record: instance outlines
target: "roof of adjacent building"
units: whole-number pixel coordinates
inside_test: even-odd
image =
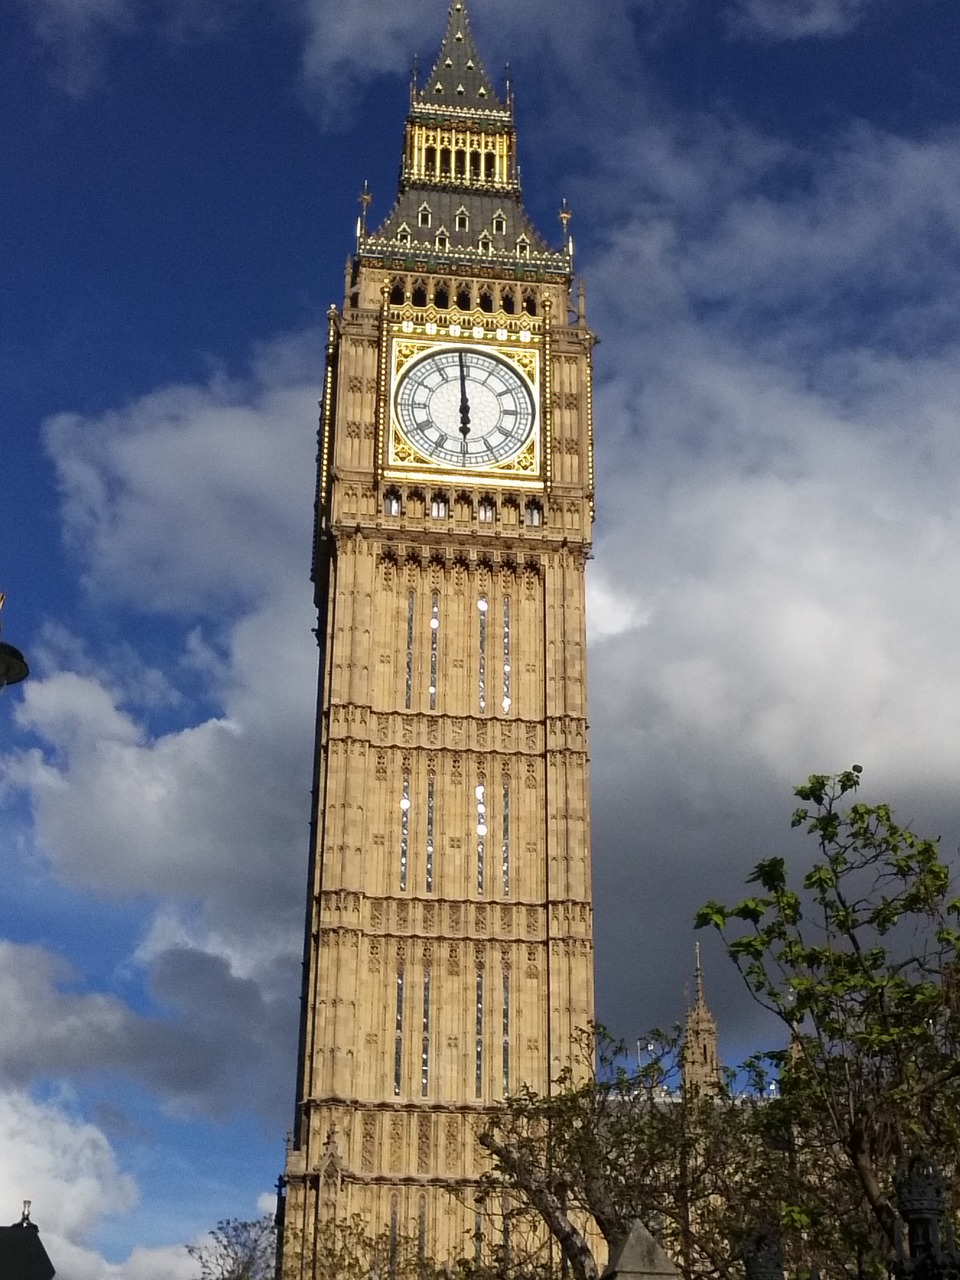
[[[40,1240],[38,1228],[25,1214],[21,1221],[8,1227],[0,1228],[0,1280],[52,1280],[56,1273],[43,1245]]]

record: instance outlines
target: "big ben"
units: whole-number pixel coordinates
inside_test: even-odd
[[[285,1170],[283,1276],[303,1280],[317,1275],[317,1222],[360,1214],[369,1231],[416,1238],[424,1254],[442,1261],[481,1248],[472,1193],[486,1165],[474,1137],[484,1115],[525,1084],[542,1093],[575,1058],[576,1035],[594,1016],[585,656],[585,571],[593,517],[592,347],[582,292],[575,301],[572,240],[555,250],[530,223],[521,199],[512,96],[501,98],[483,70],[462,0],[454,0],[437,62],[424,83],[413,80],[397,200],[381,227],[368,231],[364,207],[341,309],[330,308],[321,416],[314,571],[321,657],[296,1121]]]

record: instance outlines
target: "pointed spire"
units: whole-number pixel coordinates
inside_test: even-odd
[[[700,943],[696,943],[695,999],[692,1006],[688,1005],[684,1027],[682,1059],[684,1089],[708,1093],[719,1088],[721,1075],[716,1022],[706,1002],[704,991]]]
[[[706,1005],[703,988],[702,966],[701,957],[701,949],[699,940],[695,943],[696,959],[696,1006],[705,1008]]]
[[[419,91],[418,99],[421,104],[443,107],[465,107],[495,110],[503,109],[492,84],[482,66],[470,27],[465,0],[453,0],[449,12],[448,24],[439,55],[431,73]]]

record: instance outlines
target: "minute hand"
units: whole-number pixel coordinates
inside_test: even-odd
[[[461,422],[460,431],[466,444],[466,438],[470,430],[470,408],[467,393],[467,382],[465,368],[464,353],[459,352],[459,367],[461,390],[460,415]]]

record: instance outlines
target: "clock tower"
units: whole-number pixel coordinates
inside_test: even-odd
[[[593,519],[592,346],[582,294],[574,304],[572,241],[555,251],[532,226],[521,201],[512,99],[501,99],[482,68],[462,0],[454,0],[440,54],[426,83],[413,82],[397,200],[382,226],[367,230],[365,194],[342,309],[330,308],[320,431],[314,567],[321,658],[296,1122],[284,1175],[283,1277],[302,1280],[318,1275],[317,1222],[360,1214],[370,1233],[410,1237],[438,1261],[501,1247],[482,1238],[474,1194],[486,1162],[474,1136],[486,1113],[525,1084],[542,1093],[575,1056],[575,1035],[594,1016],[585,658],[584,575]]]

